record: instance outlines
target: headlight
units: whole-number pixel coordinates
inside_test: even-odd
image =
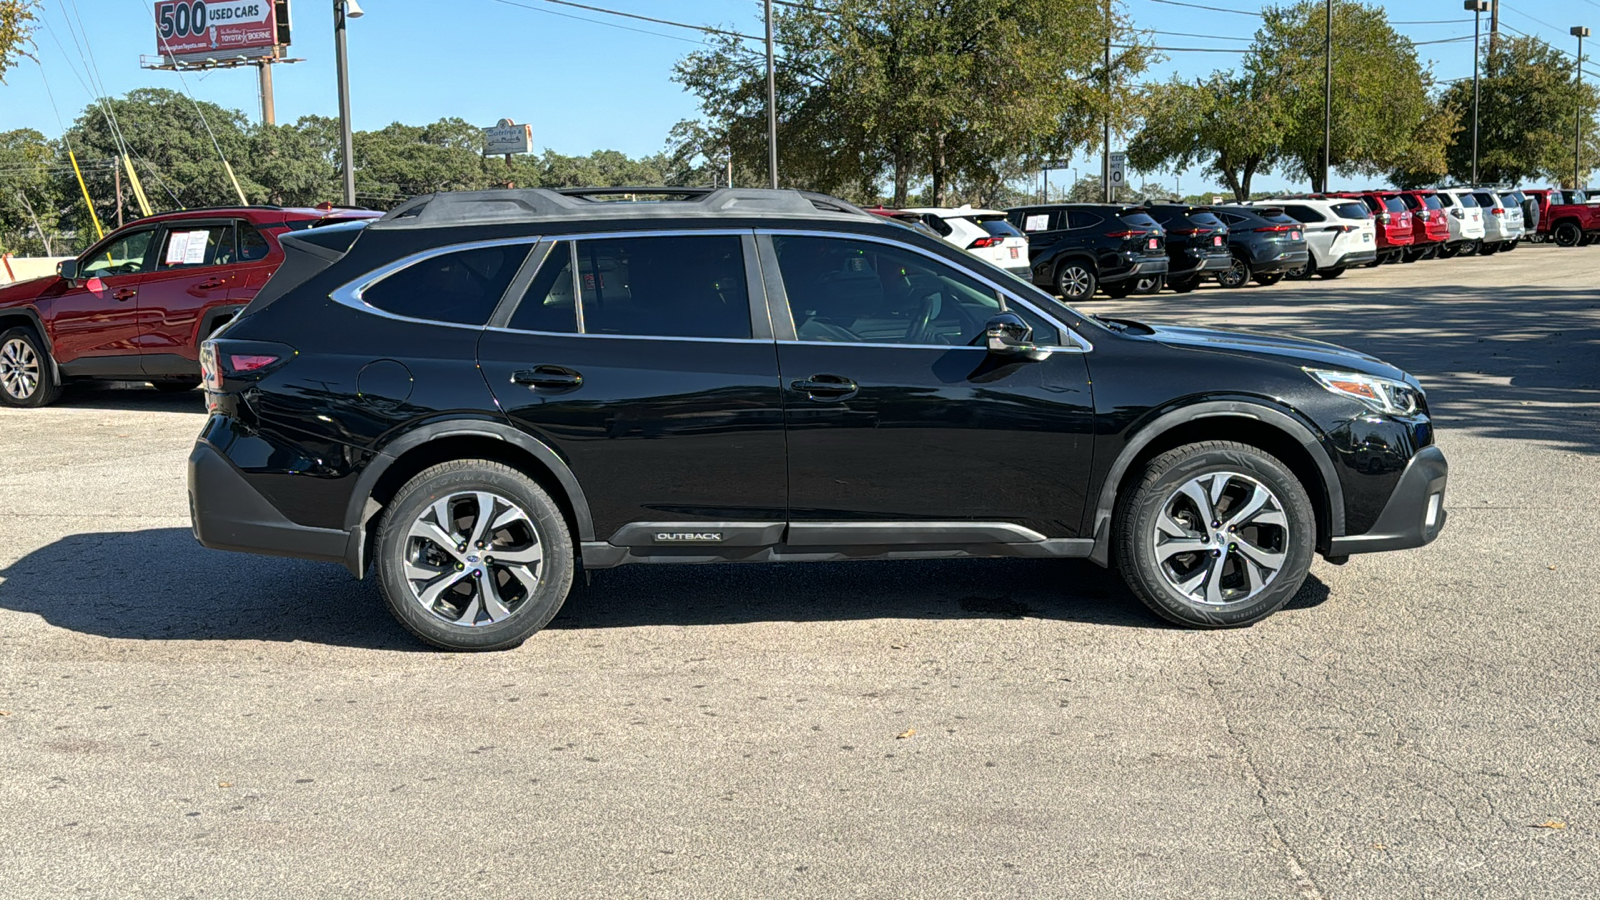
[[[1359,400],[1375,411],[1393,415],[1411,415],[1418,410],[1419,391],[1405,383],[1358,373],[1314,369],[1306,368],[1305,372],[1322,386],[1331,392]]]

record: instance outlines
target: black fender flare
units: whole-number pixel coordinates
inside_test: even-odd
[[[33,307],[20,307],[16,308],[0,310],[0,318],[4,318],[17,315],[27,319],[42,342],[47,353],[57,382],[62,378],[59,366],[54,355],[53,344],[50,334],[38,312]]]
[[[1086,248],[1070,248],[1053,255],[1048,259],[1049,283],[1053,289],[1059,271],[1063,265],[1074,260],[1081,261],[1089,264],[1098,280],[1100,267],[1099,260],[1093,251]]]
[[[505,423],[484,419],[455,419],[432,422],[416,427],[384,445],[362,471],[357,480],[347,504],[345,527],[349,535],[346,552],[346,566],[359,577],[365,572],[366,529],[372,512],[367,508],[374,489],[384,472],[407,452],[436,440],[460,437],[477,437],[504,441],[531,455],[552,473],[573,512],[580,542],[594,540],[592,515],[585,495],[575,475],[563,459],[550,446],[530,435]]]
[[[1111,536],[1110,529],[1117,498],[1117,487],[1140,452],[1158,437],[1176,427],[1199,419],[1228,416],[1252,418],[1281,431],[1301,444],[1313,461],[1320,475],[1329,513],[1329,538],[1343,536],[1345,524],[1344,497],[1333,461],[1311,427],[1289,413],[1258,402],[1238,400],[1218,400],[1195,403],[1163,413],[1142,426],[1128,442],[1113,463],[1100,487],[1091,529],[1095,544],[1089,559],[1103,566],[1109,563]]]

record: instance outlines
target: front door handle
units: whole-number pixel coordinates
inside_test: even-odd
[[[136,289],[126,288],[115,291],[112,295],[113,299],[123,301],[134,298],[137,293]]]
[[[198,284],[196,288],[203,289],[213,289],[225,286],[228,283],[223,279],[210,279]]]
[[[584,381],[581,373],[558,366],[543,365],[529,369],[514,371],[511,377],[512,383],[536,387],[566,389],[580,387]]]
[[[859,388],[853,380],[837,375],[822,374],[813,376],[809,379],[797,380],[790,384],[794,390],[813,396],[839,397],[855,393]]]

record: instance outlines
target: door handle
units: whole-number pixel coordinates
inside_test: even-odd
[[[797,380],[791,383],[792,389],[813,396],[840,397],[858,392],[858,386],[853,380],[840,376],[823,374],[813,376],[809,379]]]
[[[582,374],[562,367],[545,365],[513,372],[511,379],[512,383],[536,387],[566,389],[580,387],[583,382]]]
[[[137,293],[136,289],[128,288],[124,288],[116,291],[112,294],[113,299],[123,301],[134,298]]]
[[[210,279],[200,283],[196,286],[201,289],[213,289],[225,286],[228,282],[223,279]]]

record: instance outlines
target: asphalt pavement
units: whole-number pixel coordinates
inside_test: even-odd
[[[626,568],[596,572],[546,631],[511,653],[452,656],[423,649],[389,619],[372,581],[356,582],[337,566],[202,550],[189,536],[183,463],[202,422],[201,396],[106,388],[73,390],[55,408],[0,411],[0,895],[30,897],[805,897],[1588,898],[1600,893],[1600,535],[1600,250],[1525,246],[1510,254],[1350,271],[1341,279],[1083,304],[1088,312],[1307,335],[1374,352],[1423,378],[1452,467],[1446,531],[1424,550],[1321,562],[1289,609],[1250,629],[1202,634],[1157,623],[1109,574],[1085,562],[1017,560]]]

